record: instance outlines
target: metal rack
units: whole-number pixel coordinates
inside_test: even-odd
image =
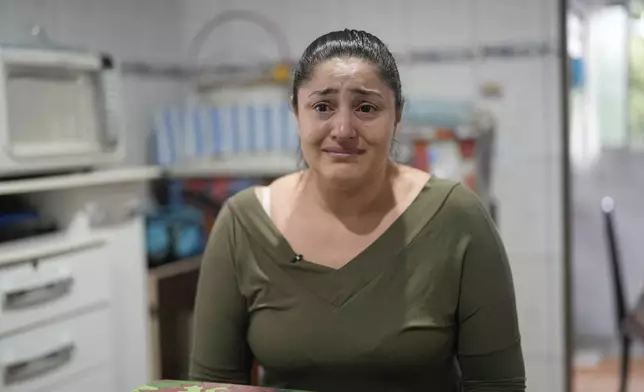
[[[486,45],[478,47],[461,47],[423,50],[418,50],[402,53],[393,53],[399,65],[442,63],[447,63],[515,58],[529,58],[547,55],[561,56],[563,52],[558,48],[548,43],[542,42],[525,42],[525,43]],[[179,80],[193,80],[197,77],[204,75],[224,78],[247,75],[269,77],[276,68],[282,66],[290,67],[297,62],[292,58],[274,62],[269,62],[247,66],[235,64],[212,66],[166,64],[142,61],[127,60],[120,62],[123,74],[145,77],[152,77],[169,78]]]

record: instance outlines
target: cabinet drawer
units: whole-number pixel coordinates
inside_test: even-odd
[[[72,251],[36,261],[0,266],[0,333],[0,337],[10,332],[95,304],[109,300],[109,267],[104,245],[91,248]]]
[[[110,312],[108,307],[26,332],[0,339],[0,389],[4,392],[23,392],[41,389],[51,385],[56,385],[73,375],[88,369],[109,363],[111,345]]]
[[[79,375],[75,375],[70,378],[57,385],[49,385],[42,389],[31,391],[23,391],[26,392],[116,392],[115,382],[113,369],[106,367],[98,367],[100,368],[90,370]]]

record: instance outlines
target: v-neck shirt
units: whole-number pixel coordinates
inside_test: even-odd
[[[267,386],[314,391],[451,391],[458,379],[468,391],[484,385],[498,391],[524,391],[525,381],[513,286],[509,263],[494,224],[476,196],[458,183],[432,177],[407,209],[372,244],[342,267],[335,269],[300,259],[265,211],[253,188],[244,190],[227,201],[215,223],[203,258],[196,303],[191,378],[197,380],[247,384],[251,360],[256,359],[265,370]]]

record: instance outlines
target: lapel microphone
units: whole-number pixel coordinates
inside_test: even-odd
[[[292,260],[291,259],[291,263],[296,263],[302,260],[303,259],[303,255],[301,254],[296,254]]]

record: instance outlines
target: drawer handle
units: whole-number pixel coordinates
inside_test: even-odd
[[[63,296],[69,292],[74,282],[73,277],[68,276],[32,287],[12,290],[5,293],[5,308],[10,309],[20,309],[55,300]]]
[[[4,371],[4,384],[9,385],[37,377],[56,369],[67,363],[72,359],[75,348],[74,343],[68,343],[54,350],[34,358],[13,363],[6,364]]]

